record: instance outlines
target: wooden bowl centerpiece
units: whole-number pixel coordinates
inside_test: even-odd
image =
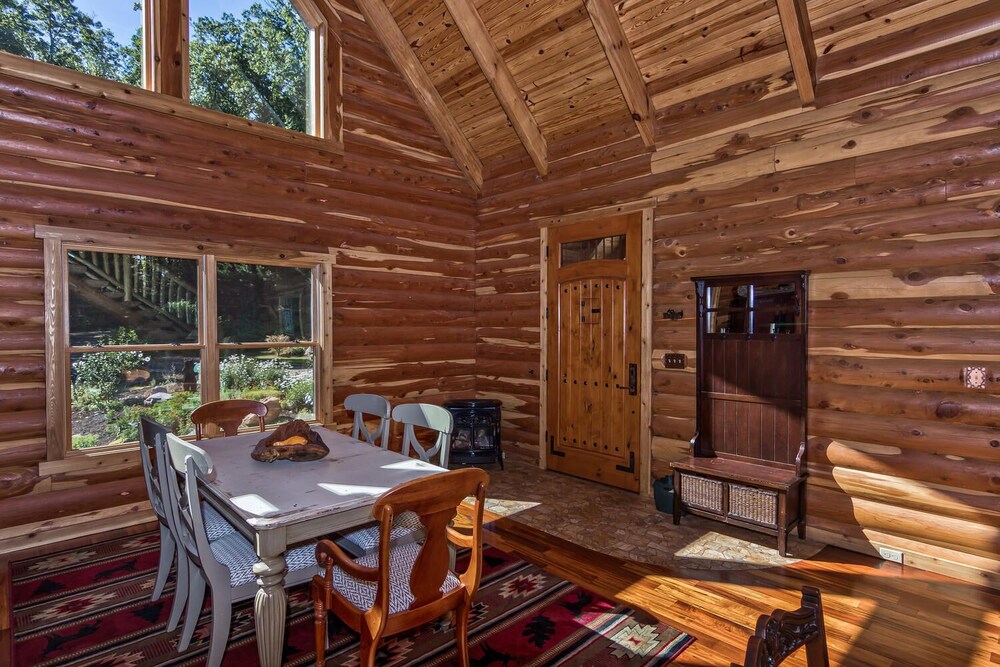
[[[272,462],[277,460],[302,461],[313,461],[321,459],[329,453],[329,449],[322,440],[317,432],[313,431],[307,423],[301,420],[295,420],[281,425],[268,436],[260,441],[251,453],[252,459],[262,462]]]

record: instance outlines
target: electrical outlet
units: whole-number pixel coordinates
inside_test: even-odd
[[[904,556],[902,551],[882,546],[879,548],[880,557],[887,561],[903,564]]]
[[[963,377],[966,388],[975,389],[982,389],[986,388],[987,382],[987,371],[985,367],[965,367],[963,370]]]

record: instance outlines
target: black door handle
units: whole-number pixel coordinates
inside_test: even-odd
[[[638,388],[637,389],[638,371],[637,364],[633,363],[630,363],[628,369],[628,382],[629,380],[628,389],[629,395],[636,395]]]

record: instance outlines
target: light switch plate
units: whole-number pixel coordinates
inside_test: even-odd
[[[982,389],[986,388],[987,382],[987,375],[985,367],[965,367],[963,371],[963,379],[966,388],[975,389]]]

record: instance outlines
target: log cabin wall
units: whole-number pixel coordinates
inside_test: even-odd
[[[653,280],[653,354],[644,366],[652,375],[652,475],[667,475],[669,462],[687,454],[695,426],[695,302],[691,277],[773,271],[810,270],[807,532],[811,538],[873,554],[879,544],[903,550],[907,563],[998,586],[1000,569],[1000,413],[998,409],[1000,293],[1000,65],[994,55],[948,74],[927,56],[891,62],[880,71],[821,85],[818,109],[802,109],[787,74],[743,81],[731,76],[713,92],[658,104],[656,149],[648,152],[628,123],[604,125],[570,143],[550,147],[550,177],[539,180],[524,158],[495,166],[480,198],[476,285],[478,388],[505,400],[505,434],[518,442],[508,449],[534,457],[538,455],[540,282],[539,228],[541,219],[647,200],[655,202]],[[987,389],[966,389],[961,372],[967,366],[987,367]],[[667,351],[687,354],[687,368],[667,371],[660,360]],[[684,310],[680,322],[662,318],[667,309]],[[683,90],[711,89],[702,79]]]
[[[137,458],[118,455],[89,471],[38,474],[45,457],[44,360],[41,243],[33,237],[35,222],[96,229],[326,251],[334,254],[334,361],[335,405],[353,391],[373,391],[398,400],[439,400],[471,394],[474,384],[474,194],[373,34],[358,16],[343,14],[345,157],[253,138],[245,133],[220,129],[13,78],[0,72],[0,427],[0,537],[7,549],[22,546],[40,531],[66,537],[124,513],[138,517],[146,497]]]

